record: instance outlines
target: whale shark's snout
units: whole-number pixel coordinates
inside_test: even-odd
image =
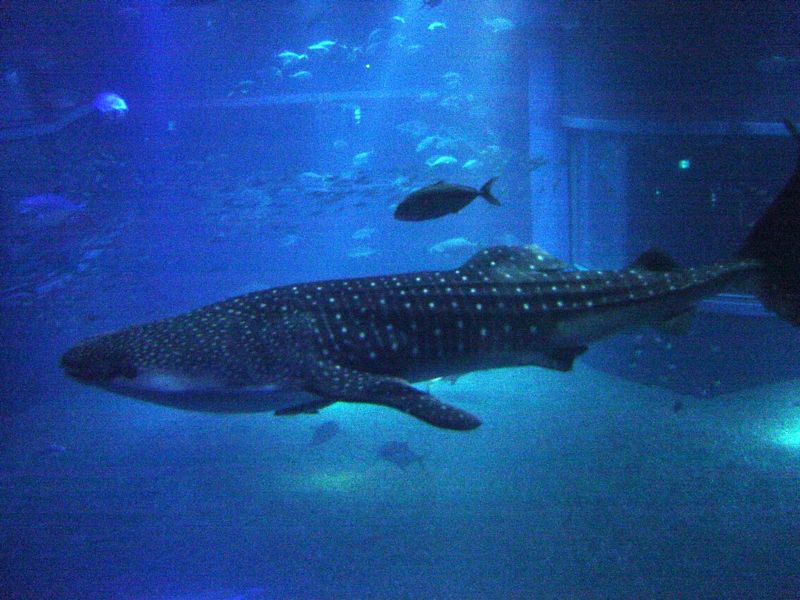
[[[136,378],[137,370],[131,356],[122,349],[112,347],[105,342],[105,338],[97,338],[85,342],[71,348],[65,352],[61,358],[60,363],[66,374],[72,378],[83,383],[101,385],[121,377],[129,379]]]
[[[67,350],[61,358],[60,364],[67,376],[82,383],[120,394],[176,408],[216,412],[245,412],[292,409],[312,403],[319,403],[319,399],[295,386],[281,364],[272,365],[262,359],[269,358],[268,348],[258,342],[246,339],[233,341],[225,328],[231,325],[223,318],[212,322],[208,312],[199,311],[191,314],[118,331],[86,340]]]

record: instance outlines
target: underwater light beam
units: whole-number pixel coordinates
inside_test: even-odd
[[[773,436],[773,441],[777,444],[786,447],[800,450],[800,420],[798,420],[790,425],[778,429]]]

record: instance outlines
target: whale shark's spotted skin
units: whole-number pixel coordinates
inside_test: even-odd
[[[69,374],[79,380],[133,396],[180,407],[216,411],[276,410],[281,414],[313,410],[336,401],[367,402],[395,407],[439,427],[468,430],[480,424],[477,418],[416,389],[406,382],[494,367],[532,364],[566,371],[591,341],[633,326],[660,323],[686,314],[697,300],[761,269],[760,263],[748,260],[689,269],[663,270],[663,266],[637,265],[623,271],[574,271],[536,247],[496,247],[480,251],[459,269],[307,283],[280,287],[236,297],[171,318],[134,327],[86,341],[67,352],[61,362]]]
[[[214,411],[275,410],[278,415],[314,410],[336,401],[374,403],[394,407],[439,427],[464,430],[478,427],[479,419],[411,386],[408,381],[495,367],[532,364],[567,371],[589,342],[619,331],[643,325],[674,327],[683,322],[699,298],[716,293],[736,281],[756,278],[758,294],[765,306],[793,325],[800,327],[800,152],[792,176],[749,233],[735,261],[684,270],[659,252],[646,252],[630,268],[619,271],[574,271],[536,247],[494,247],[479,252],[459,269],[318,282],[281,287],[233,298],[174,317],[87,340],[68,350],[60,360],[67,374],[78,380],[128,395],[178,407]],[[784,123],[800,148],[800,132],[789,120]]]

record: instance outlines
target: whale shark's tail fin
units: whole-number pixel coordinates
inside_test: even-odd
[[[777,313],[780,317],[794,325],[800,326],[800,133],[794,123],[785,119],[784,124],[798,144],[798,155],[794,172],[780,193],[754,226],[738,254],[740,258],[757,260],[764,264],[764,274],[761,282],[760,297],[765,307]]]

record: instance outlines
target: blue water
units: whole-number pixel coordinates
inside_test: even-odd
[[[625,598],[794,598],[800,596],[800,402],[797,334],[745,294],[704,305],[687,337],[636,331],[596,345],[566,374],[530,367],[487,371],[418,384],[443,400],[479,415],[484,425],[469,433],[441,431],[386,408],[339,403],[314,416],[212,415],[171,410],[85,387],[63,377],[57,361],[65,349],[88,336],[167,316],[244,292],[296,282],[457,266],[483,246],[538,242],[581,266],[619,268],[653,244],[668,250],[684,264],[703,263],[730,256],[790,173],[796,151],[778,121],[799,115],[800,60],[794,47],[800,16],[792,5],[771,2],[745,16],[716,1],[664,9],[625,1],[604,9],[593,3],[449,0],[429,9],[421,1],[225,0],[204,3],[98,0],[67,6],[21,1],[0,15],[0,311],[0,597],[20,599]],[[441,179],[478,187],[495,175],[500,208],[478,199],[458,214],[419,224],[393,220],[393,208],[408,192]],[[66,198],[70,211],[19,211],[21,200],[46,193]],[[379,455],[387,442],[403,442],[422,459],[403,467]],[[121,95],[128,111],[99,113],[92,103],[104,91]],[[330,420],[339,426],[329,441],[311,446],[316,428]],[[280,59],[285,50],[309,57]]]

